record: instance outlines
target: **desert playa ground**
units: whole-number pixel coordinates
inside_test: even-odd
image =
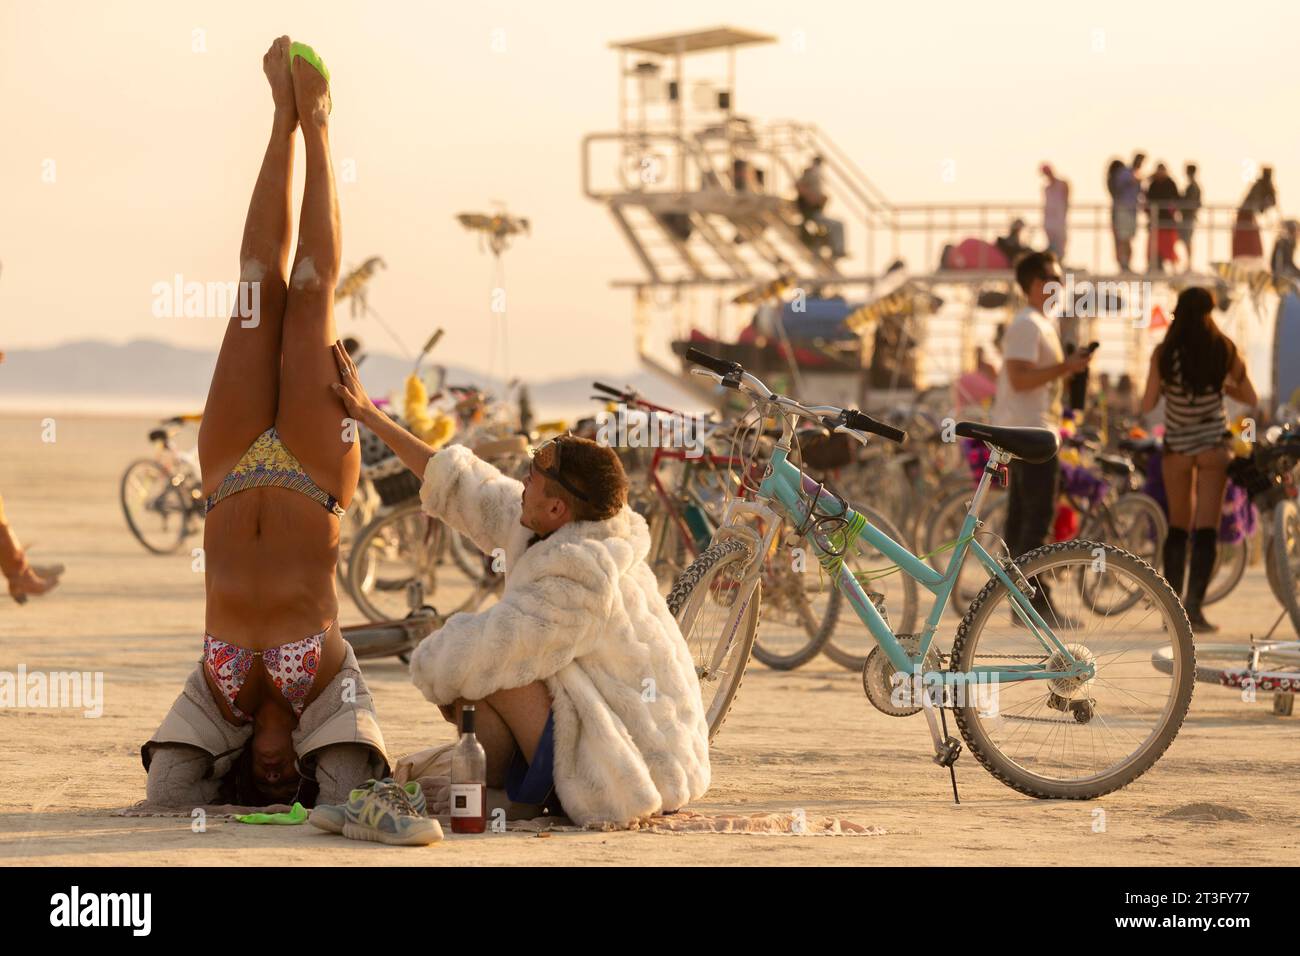
[[[186,553],[164,558],[148,554],[127,531],[118,503],[119,478],[129,461],[149,454],[147,419],[56,416],[56,442],[42,442],[41,414],[0,416],[0,485],[12,523],[38,560],[62,560],[69,568],[58,591],[21,608],[0,597],[0,672],[103,671],[103,714],[92,719],[73,709],[0,708],[0,862],[12,865],[670,864],[1211,865],[1292,862],[1300,849],[1300,717],[1274,717],[1267,693],[1248,705],[1233,691],[1198,684],[1190,716],[1174,745],[1152,771],[1121,792],[1091,803],[1032,800],[1001,785],[965,754],[957,766],[963,804],[954,806],[947,774],[932,763],[924,717],[894,720],[870,708],[858,676],[822,659],[788,674],[753,665],[732,715],[714,745],[712,790],[692,810],[711,817],[802,811],[809,821],[832,817],[871,828],[868,835],[616,832],[507,833],[455,838],[418,850],[352,842],[305,827],[255,827],[214,818],[203,833],[192,832],[188,818],[125,818],[114,813],[142,799],[145,779],[138,751],[171,703],[200,652],[203,586]],[[409,683],[400,661],[388,659],[364,663],[390,750],[395,756],[452,739],[452,730]],[[1244,640],[1269,628],[1277,609],[1257,563],[1234,595],[1210,610],[1225,629],[1218,640]],[[359,612],[344,600],[343,623],[360,622]]]

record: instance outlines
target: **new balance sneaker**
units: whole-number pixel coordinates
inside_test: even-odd
[[[411,846],[427,845],[442,840],[443,834],[438,821],[422,815],[413,805],[410,786],[419,792],[418,784],[399,785],[388,779],[376,783],[368,790],[363,788],[353,792],[345,808],[342,834],[348,838],[392,845]]]
[[[389,777],[383,781],[369,780],[359,788],[353,790],[350,795],[348,804],[339,805],[321,804],[312,809],[309,822],[321,829],[328,832],[341,834],[346,820],[346,812],[349,805],[360,807],[366,794],[382,783],[395,785]],[[402,786],[412,809],[420,816],[427,816],[427,806],[423,792],[417,782],[411,781]]]

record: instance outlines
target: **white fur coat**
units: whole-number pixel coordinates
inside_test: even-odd
[[[425,510],[465,534],[486,553],[504,548],[506,582],[500,602],[481,613],[457,613],[416,648],[411,659],[412,682],[435,704],[446,705],[459,698],[481,699],[496,691],[543,680],[553,698],[555,790],[566,811],[576,823],[624,825],[658,812],[677,810],[706,792],[710,782],[707,729],[692,657],[645,561],[650,540],[645,520],[626,507],[610,520],[571,523],[529,547],[532,532],[520,524],[523,486],[459,445],[435,453],[426,468],[420,497]]]

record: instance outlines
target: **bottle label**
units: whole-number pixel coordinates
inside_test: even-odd
[[[450,816],[455,817],[467,817],[476,818],[484,816],[483,803],[483,784],[472,784],[451,784],[450,789]]]

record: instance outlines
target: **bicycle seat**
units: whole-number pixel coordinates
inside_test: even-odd
[[[1060,439],[1056,430],[1038,427],[1016,427],[996,426],[964,421],[956,424],[955,432],[957,436],[980,440],[1029,463],[1043,463],[1054,457],[1059,449]]]
[[[1107,453],[1101,453],[1096,456],[1097,462],[1103,472],[1120,476],[1127,476],[1132,474],[1135,469],[1133,462],[1127,456]]]
[[[1123,438],[1118,442],[1118,446],[1121,451],[1137,453],[1149,453],[1158,449],[1159,444],[1155,438],[1146,437],[1138,439],[1134,438]]]

